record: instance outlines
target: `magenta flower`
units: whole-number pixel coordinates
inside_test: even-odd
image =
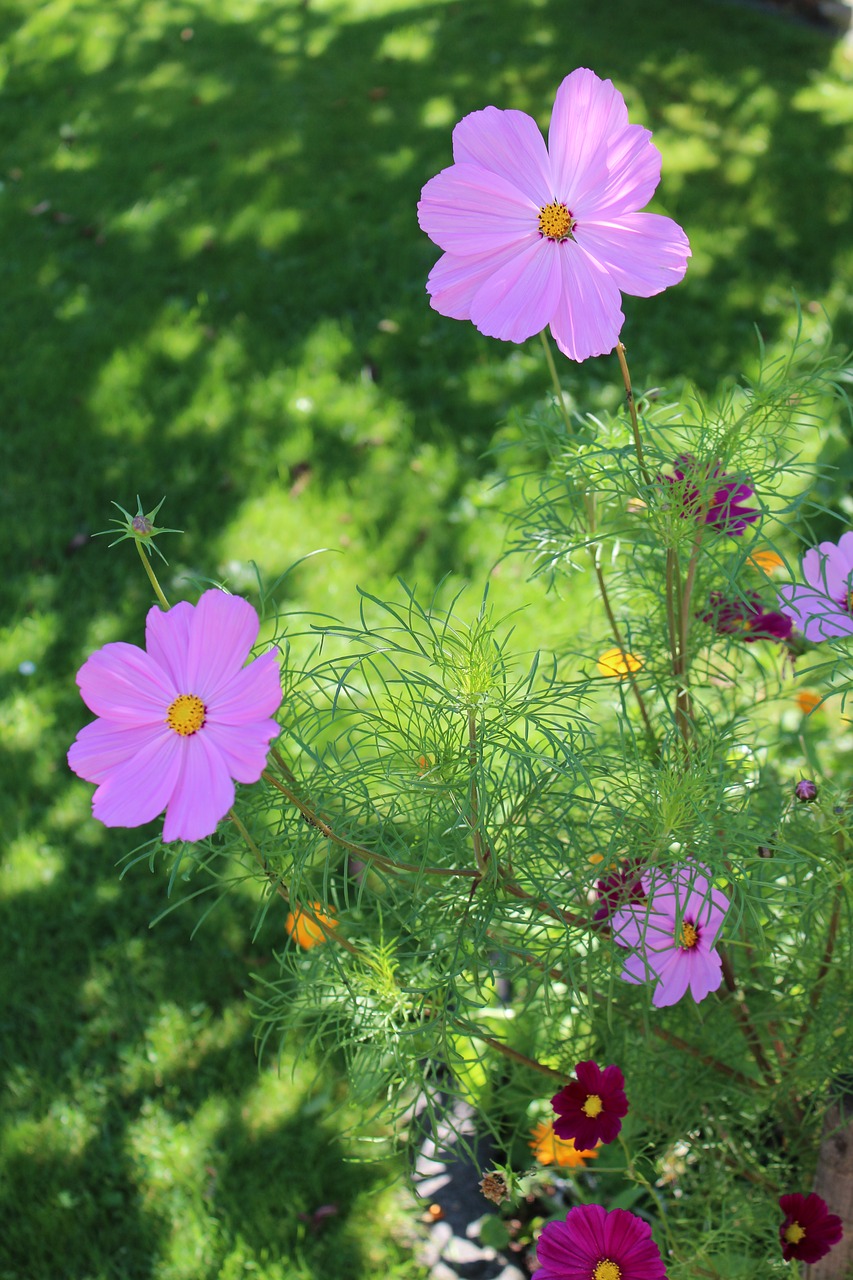
[[[602,1069],[593,1060],[577,1063],[575,1070],[576,1078],[565,1086],[550,1100],[557,1115],[554,1124],[554,1132],[560,1140],[572,1139],[578,1149],[593,1149],[598,1141],[606,1144],[613,1141],[621,1130],[621,1122],[629,1109],[624,1087],[624,1076],[618,1066],[610,1065]]]
[[[247,601],[218,590],[207,590],[195,607],[183,601],[167,612],[152,606],[146,621],[146,650],[121,642],[107,644],[88,658],[76,677],[85,703],[99,718],[82,729],[68,754],[69,765],[79,776],[98,785],[93,798],[93,815],[107,826],[133,827],[146,823],[166,809],[163,840],[198,840],[211,834],[234,802],[234,782],[256,782],[264,768],[270,742],[280,731],[272,716],[283,699],[275,650],[244,665],[260,628],[257,613]]]
[[[666,1280],[666,1270],[658,1248],[653,1239],[650,1226],[636,1215],[621,1209],[606,1211],[597,1204],[577,1206],[569,1210],[565,1220],[546,1223],[535,1245],[539,1265],[531,1280]]]
[[[786,1217],[778,1230],[784,1260],[798,1259],[810,1264],[816,1262],[830,1251],[843,1237],[843,1225],[840,1216],[828,1212],[827,1204],[818,1194],[812,1193],[807,1196],[797,1193],[780,1196],[779,1204]]]
[[[649,898],[643,906],[627,905],[615,913],[611,922],[614,941],[619,945],[630,949],[620,977],[630,983],[656,982],[652,1002],[657,1008],[676,1004],[688,990],[697,1003],[719,987],[722,980],[721,959],[714,948],[730,905],[728,899],[710,883],[708,868],[691,862],[664,872],[653,868],[642,880]]]
[[[853,532],[846,532],[836,544],[824,542],[804,554],[802,565],[807,585],[792,584],[781,587],[778,592],[781,609],[803,633],[808,641],[817,642],[834,637],[853,634]]]
[[[713,626],[718,633],[737,636],[740,640],[750,643],[762,639],[774,639],[785,642],[790,637],[793,627],[790,617],[783,613],[765,609],[757,592],[746,591],[740,599],[727,599],[721,592],[713,591],[710,596],[711,610],[699,616],[700,620]]]
[[[678,484],[681,489],[682,515],[698,518],[717,531],[736,536],[742,535],[748,525],[757,520],[761,514],[759,509],[748,504],[756,493],[750,484],[722,472],[719,465],[700,464],[691,454],[685,454],[676,459],[672,475],[663,477],[673,485]]]
[[[419,226],[444,252],[426,282],[432,307],[442,315],[470,321],[485,335],[520,343],[549,325],[560,350],[576,362],[614,350],[623,322],[620,292],[648,297],[683,279],[690,250],[684,231],[670,218],[638,211],[651,199],[660,179],[661,158],[647,129],[629,124],[625,101],[612,84],[582,67],[565,78],[557,92],[546,146],[535,120],[520,111],[488,107],[465,116],[453,130],[453,164],[425,184],[418,207]]]
[[[642,883],[643,861],[639,857],[627,858],[621,865],[610,868],[604,877],[596,882],[597,899],[601,904],[594,913],[593,920],[598,923],[608,920],[615,910],[626,903],[644,901],[646,896]]]

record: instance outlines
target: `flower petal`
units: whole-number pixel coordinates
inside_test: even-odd
[[[90,656],[78,672],[76,677],[83,699],[92,711],[117,725],[136,726],[165,722],[166,709],[176,694],[167,674],[143,649],[123,642],[111,642]]]
[[[67,754],[69,766],[78,776],[91,783],[104,783],[114,769],[130,760],[168,731],[164,724],[140,726],[118,727],[110,720],[100,719],[85,726],[80,732]]]
[[[508,263],[517,256],[518,250],[515,242],[498,252],[463,258],[446,253],[438,260],[429,275],[426,286],[432,308],[444,316],[470,321],[470,309],[473,298],[490,276],[503,270]]]
[[[580,362],[591,356],[609,353],[615,348],[624,319],[620,304],[621,300],[618,288],[603,267],[585,253],[579,243],[566,241],[559,245],[559,258],[563,272],[563,287],[558,306],[550,322],[551,331],[560,350],[569,358]]]
[[[169,801],[180,774],[181,752],[181,738],[164,726],[161,733],[154,737],[121,764],[113,768],[93,795],[93,816],[108,827],[135,827],[150,821],[163,811]]]
[[[488,105],[485,109],[470,113],[457,124],[453,132],[453,156],[456,164],[472,164],[501,176],[540,207],[552,201],[555,197],[547,148],[538,126],[530,116],[518,110],[503,110]]]
[[[210,736],[202,731],[184,739],[180,773],[168,804],[163,831],[163,841],[168,842],[180,839],[188,841],[200,840],[214,833],[219,822],[233,805],[235,790],[223,756]]]
[[[717,990],[723,981],[722,962],[720,955],[713,949],[707,950],[701,946],[694,949],[689,956],[689,987],[692,998],[698,1003],[711,993]]]
[[[439,173],[424,186],[418,206],[419,227],[442,249],[457,256],[481,256],[485,253],[499,251],[514,243],[520,246],[539,240],[538,220],[540,207],[505,178],[472,164],[457,164]]]
[[[185,666],[194,607],[186,601],[181,601],[166,611],[155,605],[149,610],[146,620],[146,648],[149,655],[170,677],[176,692],[187,692]]]
[[[539,332],[547,326],[559,304],[562,281],[560,245],[538,238],[520,251],[501,269],[491,274],[475,295],[471,304],[471,320],[480,332],[493,337],[518,343]]]
[[[207,704],[207,724],[234,726],[247,726],[259,721],[266,721],[280,706],[282,699],[281,681],[277,650],[270,650],[239,670],[226,682],[222,684]],[[276,724],[275,734],[280,730]]]
[[[271,741],[279,735],[280,727],[275,720],[264,720],[260,722],[233,727],[207,722],[201,732],[212,743],[232,778],[241,783],[247,784],[257,781],[266,765]]]
[[[607,141],[628,127],[628,114],[624,99],[609,80],[602,80],[588,68],[578,68],[565,78],[557,90],[549,129],[548,146],[556,197],[567,201],[572,212],[575,196],[586,184],[590,172],[597,174],[601,171]]]
[[[631,213],[604,222],[598,219],[580,222],[574,233],[579,244],[608,271],[618,288],[629,295],[645,297],[652,296],[683,279],[691,252],[686,235],[674,221],[666,217],[648,213]]]
[[[817,642],[839,636],[853,634],[853,617],[822,591],[809,586],[790,584],[779,588],[778,595],[781,611],[790,618],[809,641]]]
[[[259,626],[258,614],[246,600],[215,589],[204,592],[194,610],[186,652],[185,667],[187,686],[181,693],[195,694],[207,705],[213,703],[221,686],[231,680],[243,666],[257,637]]]
[[[573,199],[573,215],[581,221],[619,217],[642,208],[649,202],[659,183],[662,162],[660,153],[651,141],[651,133],[640,125],[629,125],[611,140],[602,154],[602,162],[598,168],[591,166]]]
[[[690,967],[685,952],[674,947],[667,963],[658,972],[658,981],[652,999],[653,1005],[658,1008],[670,1006],[678,1002],[686,992],[690,976]]]

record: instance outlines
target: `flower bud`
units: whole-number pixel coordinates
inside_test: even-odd
[[[818,793],[818,789],[814,781],[807,779],[801,779],[796,784],[794,790],[797,800],[803,803],[809,803],[814,801],[817,797]]]

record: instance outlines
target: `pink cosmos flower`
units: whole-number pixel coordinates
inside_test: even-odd
[[[594,1148],[597,1142],[610,1143],[616,1138],[621,1128],[621,1123],[629,1108],[624,1088],[624,1075],[618,1066],[610,1065],[602,1069],[592,1060],[576,1063],[575,1079],[561,1089],[550,1101],[558,1117],[554,1122],[554,1131],[560,1139],[572,1139],[579,1148]]]
[[[730,905],[727,898],[710,883],[708,868],[691,862],[665,872],[653,868],[642,880],[649,899],[642,906],[627,905],[615,913],[611,921],[614,941],[632,951],[625,959],[621,978],[630,983],[656,982],[652,1002],[657,1008],[675,1004],[688,991],[697,1003],[719,987],[722,980],[721,958],[714,948]]]
[[[808,641],[817,642],[837,636],[853,634],[853,532],[846,532],[837,543],[823,542],[805,553],[802,564],[804,576],[808,585],[792,584],[781,587],[778,592],[781,609],[803,633]]]
[[[606,1211],[598,1204],[576,1206],[569,1211],[564,1222],[556,1221],[547,1222],[535,1244],[539,1265],[531,1280],[666,1280],[665,1266],[648,1224],[634,1214],[622,1209]]]
[[[432,307],[444,316],[469,320],[485,335],[520,343],[549,325],[560,350],[576,362],[614,350],[624,321],[619,291],[646,298],[683,279],[690,250],[686,235],[674,221],[661,215],[638,212],[651,199],[660,179],[661,158],[646,128],[629,124],[625,101],[612,83],[581,67],[565,78],[557,92],[546,146],[535,120],[522,112],[488,107],[465,116],[453,131],[453,164],[425,184],[418,207],[419,225],[444,252],[426,282]]]
[[[67,755],[70,767],[81,777],[98,785],[93,798],[93,815],[108,827],[133,827],[144,824],[166,809],[163,840],[199,840],[211,834],[234,802],[234,782],[256,782],[264,768],[270,741],[279,734],[279,725],[271,717],[283,700],[275,650],[244,665],[260,628],[257,613],[247,601],[216,589],[205,591],[195,607],[183,601],[166,613],[155,605],[146,616],[146,651],[124,642],[109,643],[89,657],[76,676],[83,700],[99,718],[82,729]]]
[[[800,1192],[780,1196],[779,1205],[786,1217],[778,1230],[784,1260],[798,1259],[809,1264],[814,1263],[827,1254],[843,1238],[843,1225],[840,1216],[828,1212],[827,1203],[815,1192],[804,1197]]]

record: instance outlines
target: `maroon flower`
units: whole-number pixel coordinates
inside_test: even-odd
[[[744,641],[750,643],[760,639],[774,639],[786,642],[792,633],[792,620],[783,613],[765,610],[758,593],[746,591],[741,599],[728,599],[721,592],[715,591],[710,594],[710,611],[699,616],[700,620],[713,626],[718,633],[726,635],[736,635]]]
[[[720,465],[699,462],[689,453],[676,458],[672,476],[664,476],[670,484],[679,486],[683,516],[701,520],[716,530],[731,535],[742,535],[748,525],[759,518],[760,510],[747,504],[756,491],[746,482],[721,472]]]
[[[797,1193],[780,1196],[779,1204],[786,1217],[779,1229],[780,1241],[784,1260],[798,1259],[807,1263],[814,1263],[824,1256],[841,1240],[843,1233],[841,1218],[828,1212],[826,1202],[816,1192],[805,1196]]]
[[[576,1206],[569,1211],[564,1221],[547,1222],[535,1245],[539,1265],[531,1280],[666,1280],[665,1266],[659,1250],[652,1237],[650,1226],[636,1215],[621,1209],[606,1211],[598,1204]]]
[[[593,920],[597,922],[606,921],[617,909],[630,903],[645,901],[646,895],[641,879],[643,866],[642,859],[636,857],[627,859],[620,865],[609,869],[607,874],[596,882],[597,899],[601,904],[594,913]]]
[[[593,1149],[598,1141],[606,1144],[614,1140],[621,1129],[621,1121],[628,1111],[628,1102],[624,1090],[624,1075],[616,1065],[610,1065],[602,1069],[592,1060],[578,1063],[575,1069],[576,1078],[557,1093],[550,1101],[557,1115],[553,1125],[557,1137],[565,1140],[571,1138],[579,1149]]]

